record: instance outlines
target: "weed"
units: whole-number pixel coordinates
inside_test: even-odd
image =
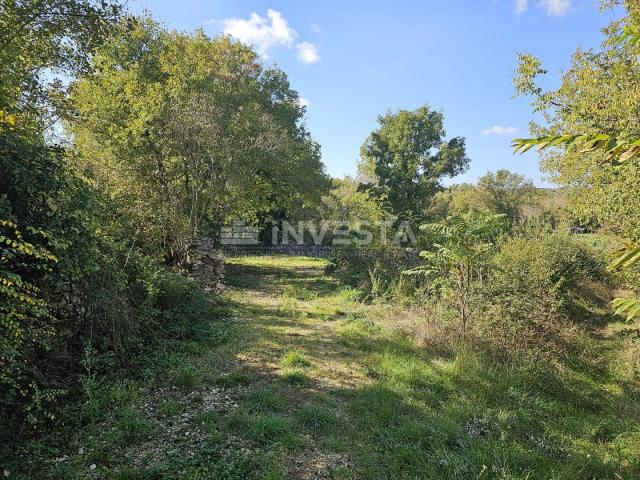
[[[259,388],[250,392],[245,398],[243,402],[243,405],[246,411],[253,414],[257,414],[277,412],[282,412],[286,407],[286,403],[283,398],[270,388]]]
[[[234,431],[244,434],[252,441],[260,443],[281,442],[286,439],[293,430],[293,422],[291,418],[285,416],[275,415],[259,415],[255,416],[243,415],[233,415],[227,421],[227,427]]]
[[[152,424],[141,416],[139,412],[131,410],[127,410],[120,417],[115,424],[112,434],[112,440],[116,445],[126,446],[146,441],[150,438],[154,431]]]
[[[305,373],[301,371],[297,370],[291,370],[293,371],[288,371],[282,374],[280,380],[291,385],[303,385],[307,384],[311,382],[311,378]]]
[[[173,378],[173,382],[175,386],[184,392],[192,391],[199,387],[202,382],[201,374],[191,365],[187,365],[179,368],[174,372]]]
[[[337,418],[330,410],[323,406],[319,405],[308,404],[302,407],[296,414],[296,421],[305,428],[317,432],[324,431],[334,426],[337,422]]]
[[[242,372],[235,371],[230,373],[221,375],[214,380],[215,384],[224,388],[232,388],[238,386],[248,385],[252,382],[249,376]]]
[[[290,298],[303,301],[310,300],[316,296],[313,292],[298,285],[294,284],[290,284],[285,287],[283,293],[283,297]]]
[[[281,365],[284,367],[293,368],[309,368],[312,364],[307,358],[304,354],[296,350],[292,350],[285,353],[281,361]]]
[[[213,411],[199,411],[195,416],[194,420],[197,425],[203,430],[209,433],[214,433],[219,425],[221,418],[220,413]]]
[[[171,417],[175,416],[181,412],[183,407],[177,400],[170,399],[164,401],[157,406],[157,412],[161,415],[165,417]]]

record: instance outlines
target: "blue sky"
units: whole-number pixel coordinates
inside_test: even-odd
[[[360,145],[375,126],[378,114],[399,108],[413,109],[425,103],[444,112],[447,135],[466,137],[471,164],[468,172],[455,178],[454,182],[473,181],[488,171],[503,168],[522,173],[539,185],[546,185],[534,155],[513,157],[510,146],[511,138],[527,134],[531,113],[528,98],[513,99],[512,73],[516,65],[516,52],[530,52],[540,57],[549,72],[546,83],[553,87],[576,47],[597,47],[602,39],[600,29],[616,16],[615,12],[600,13],[597,0],[540,0],[340,1],[312,0],[268,1],[246,0],[135,0],[128,5],[134,10],[146,9],[169,27],[187,31],[202,28],[211,35],[225,31],[254,46],[262,53],[266,63],[275,63],[288,74],[292,85],[308,103],[306,123],[312,135],[322,146],[323,161],[332,176],[355,175]]]

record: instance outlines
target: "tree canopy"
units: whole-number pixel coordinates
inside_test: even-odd
[[[446,140],[446,133],[444,127],[444,115],[440,112],[434,111],[425,105],[413,111],[403,110],[383,115],[378,118],[379,127],[371,133],[362,146],[360,170],[364,177],[370,180],[368,189],[372,196],[385,204],[398,219],[409,221],[419,221],[424,218],[426,209],[430,206],[435,194],[442,189],[441,179],[462,173],[468,166],[469,160],[466,153],[464,137],[456,137]]]
[[[640,197],[637,181],[640,165],[640,133],[638,126],[640,75],[640,6],[636,1],[624,0],[628,15],[605,29],[606,38],[599,52],[577,52],[572,59],[572,68],[564,75],[561,87],[557,91],[545,92],[535,84],[535,76],[546,73],[539,60],[529,55],[521,55],[517,75],[514,81],[517,93],[533,95],[535,109],[543,110],[550,127],[545,129],[535,125],[531,128],[538,138],[513,140],[515,152],[525,152],[534,147],[547,154],[544,163],[551,172],[555,172],[559,181],[572,184],[574,196],[579,195],[581,199],[573,204],[575,210],[592,214],[607,227],[631,240],[622,253],[611,265],[610,269],[629,268],[640,262],[640,247],[637,243],[640,238],[638,201]],[[640,301],[634,297],[624,297],[613,300],[616,313],[632,320],[640,316]],[[622,2],[612,1],[605,4],[616,5]]]
[[[361,183],[351,177],[345,177],[344,179],[332,179],[332,188],[326,195],[322,197],[322,214],[324,219],[349,222],[364,221],[372,225],[384,220],[389,220],[389,215],[382,209],[380,204],[370,197],[367,192],[361,188]]]
[[[3,66],[2,79],[0,83],[0,109],[47,107],[52,107],[50,100],[58,96],[63,84],[61,79],[82,71],[88,71],[91,55],[109,33],[113,23],[121,12],[120,2],[84,0],[5,0],[0,11],[0,62]]]
[[[536,191],[532,181],[525,179],[524,176],[502,169],[495,172],[490,172],[479,178],[477,187],[480,193],[483,205],[491,212],[499,214],[503,214],[512,222],[520,220],[522,214],[521,207],[534,199]]]
[[[156,249],[167,248],[170,258],[179,259],[193,236],[209,232],[231,218],[252,219],[267,212],[288,211],[318,202],[328,183],[320,158],[319,145],[311,139],[302,122],[304,110],[283,72],[275,68],[265,68],[251,49],[226,37],[210,38],[200,31],[193,34],[167,32],[150,19],[143,19],[125,27],[98,52],[94,60],[95,72],[74,83],[72,98],[76,113],[68,124],[79,153],[78,163],[88,174],[129,212],[129,217]]]
[[[579,49],[575,52],[558,88],[545,92],[535,80],[546,73],[541,61],[529,54],[522,54],[514,82],[518,94],[532,95],[534,111],[542,111],[546,126],[533,124],[532,133],[539,137],[547,137],[546,146],[551,147],[542,157],[541,166],[555,182],[571,188],[569,207],[575,216],[585,218],[594,217],[605,227],[628,238],[640,239],[640,211],[637,207],[640,200],[640,186],[637,181],[640,172],[638,162],[624,162],[624,155],[632,146],[624,146],[640,137],[640,59],[637,46],[631,41],[619,41],[625,30],[634,27],[640,14],[640,6],[635,2],[626,2],[628,13],[626,18],[614,22],[604,29],[605,38],[600,49],[587,50]],[[531,143],[522,145],[522,150],[535,146]]]

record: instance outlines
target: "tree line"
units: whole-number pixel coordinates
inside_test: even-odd
[[[269,229],[273,220],[331,220],[424,224],[418,240],[424,261],[408,281],[401,265],[366,264],[347,257],[336,258],[332,266],[382,292],[381,284],[418,287],[428,294],[448,298],[466,328],[477,290],[493,309],[489,319],[514,318],[523,329],[527,321],[509,305],[528,307],[519,297],[534,288],[541,298],[558,282],[557,272],[574,265],[575,278],[593,279],[603,272],[579,248],[547,235],[558,230],[557,212],[545,208],[532,219],[525,207],[545,202],[540,191],[521,175],[504,170],[482,176],[476,185],[445,186],[445,180],[466,171],[470,161],[463,136],[448,137],[443,113],[423,104],[414,110],[389,111],[378,118],[378,126],[363,142],[357,178],[331,179],[323,168],[320,146],[304,126],[305,109],[283,70],[263,64],[254,50],[227,37],[171,31],[149,16],[129,16],[119,3],[107,0],[5,0],[0,17],[0,210],[0,398],[6,423],[25,429],[51,415],[55,399],[74,391],[86,352],[108,352],[123,366],[176,326],[176,312],[198,296],[190,283],[175,273],[184,265],[191,242],[199,236],[217,237],[221,226],[238,218]],[[535,138],[515,141],[519,151],[538,146],[543,150],[542,167],[567,192],[566,219],[636,243],[640,237],[638,213],[639,44],[640,6],[629,0],[605,2],[608,6],[623,5],[627,15],[605,28],[601,49],[576,51],[558,89],[545,92],[535,79],[546,72],[537,58],[521,54],[514,81],[517,93],[533,97],[533,110],[543,112],[547,125],[532,127]],[[576,283],[564,275],[553,304],[567,306]],[[640,256],[632,246],[616,264],[631,268]],[[640,311],[632,296],[618,305],[630,319]],[[532,287],[513,265],[516,261],[542,280]],[[627,286],[637,292],[636,272],[632,269]],[[504,272],[518,277],[516,293]],[[486,286],[492,264],[497,284]],[[536,263],[535,255],[547,256],[548,263]],[[555,317],[537,304],[543,318]]]

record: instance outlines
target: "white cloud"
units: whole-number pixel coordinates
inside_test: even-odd
[[[299,97],[298,100],[298,104],[302,107],[308,107],[311,105],[311,101],[304,97]]]
[[[323,32],[321,28],[318,24],[314,23],[312,23],[309,27],[309,29],[313,32],[318,34]]]
[[[309,42],[302,42],[297,45],[298,54],[297,55],[299,60],[307,64],[311,64],[321,60],[315,45]]]
[[[481,134],[487,136],[501,135],[510,134],[514,134],[518,133],[519,129],[515,127],[511,126],[495,126],[481,131]]]
[[[231,36],[243,43],[252,45],[262,57],[268,58],[269,52],[272,48],[280,46],[292,48],[294,41],[298,35],[295,29],[293,29],[283,17],[281,13],[272,9],[268,9],[266,18],[254,12],[250,14],[248,19],[235,18],[225,19],[221,21],[223,33]],[[317,49],[314,44],[305,41],[296,45],[298,59],[304,63],[311,64],[321,60]],[[320,31],[318,27],[314,24],[310,28]],[[205,23],[216,23],[212,20]]]
[[[267,18],[261,16],[256,13],[251,13],[248,19],[244,19],[234,18],[222,20],[223,33],[230,35],[240,41],[254,46],[260,55],[265,57],[268,56],[268,52],[272,47],[279,46],[291,47],[297,35],[296,31],[288,25],[287,21],[282,17],[281,13],[271,9],[267,9]]]
[[[559,16],[563,15],[568,12],[572,5],[572,0],[540,0],[539,5],[540,7],[545,9],[547,14],[553,16]]]
[[[519,14],[522,13],[526,12],[528,8],[528,0],[515,0],[515,12]]]

